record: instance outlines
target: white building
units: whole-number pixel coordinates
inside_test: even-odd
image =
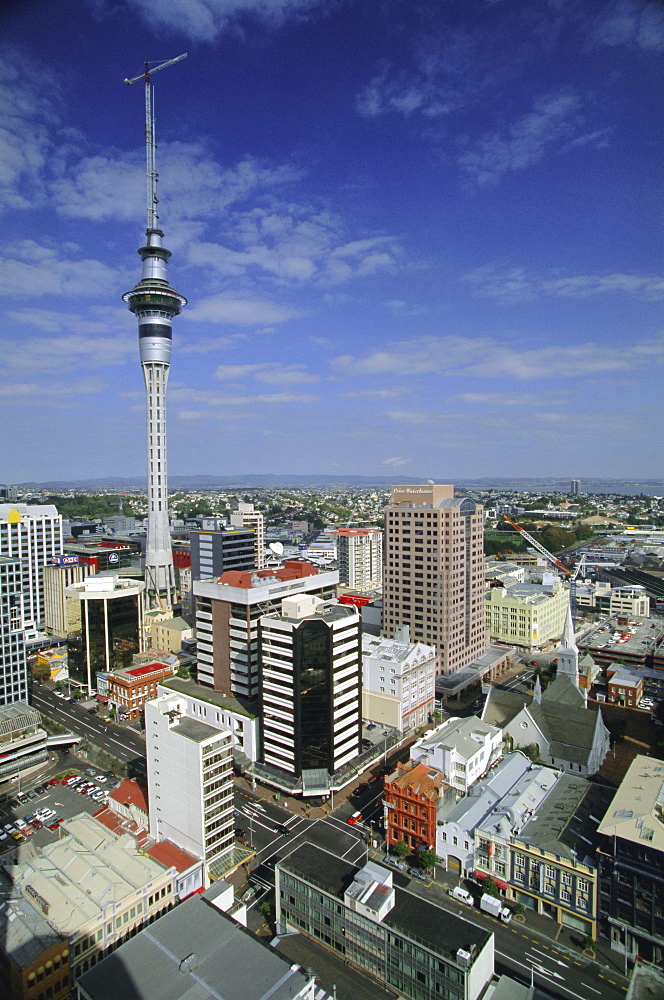
[[[436,649],[420,642],[410,642],[407,626],[397,631],[395,638],[382,638],[364,633],[362,637],[362,714],[364,719],[393,727],[407,733],[428,722],[435,705]]]
[[[0,556],[0,706],[28,701],[28,675],[25,646],[25,637],[23,621],[22,578],[22,567],[19,559]]]
[[[281,612],[263,616],[259,624],[259,645],[261,661],[263,718],[260,763],[301,780],[303,794],[320,795],[322,789],[335,782],[333,775],[359,755],[361,730],[361,663],[360,618],[356,607],[323,601],[305,593],[282,600]]]
[[[465,794],[476,781],[486,773],[491,766],[501,758],[503,742],[501,727],[488,724],[474,717],[464,718],[450,718],[415,742],[410,751],[411,759],[426,763],[444,774],[448,782],[456,789]]]
[[[190,680],[176,677],[159,682],[157,692],[159,697],[175,693],[185,699],[185,714],[189,717],[198,719],[216,729],[230,731],[233,750],[238,752],[252,762],[258,759],[259,733],[259,718],[251,714],[245,706],[231,696],[222,695]]]
[[[21,560],[23,577],[23,616],[27,639],[43,627],[44,612],[43,567],[51,562],[54,557],[62,555],[63,550],[62,529],[62,519],[54,505],[30,505],[18,504],[0,504],[0,556],[15,557]]]
[[[150,834],[156,841],[169,840],[189,853],[204,860],[207,873],[223,871],[225,859],[234,845],[232,754],[231,734],[227,730],[216,728],[187,714],[187,698],[173,692],[145,704],[145,726],[150,818]]]
[[[382,563],[383,531],[376,527],[362,529],[352,528],[339,528],[337,536],[337,554],[340,583],[359,591],[370,591],[381,585],[382,577]]]
[[[528,650],[544,649],[561,636],[569,603],[569,592],[559,579],[551,574],[545,574],[543,585],[526,583],[516,584],[508,589],[500,586],[491,588],[486,595],[485,615],[487,627],[490,631],[491,639]]]
[[[258,570],[263,569],[265,564],[265,538],[264,515],[259,511],[255,511],[253,503],[239,502],[237,511],[231,512],[230,517],[230,525],[238,527],[248,527],[254,530],[255,536],[254,544],[255,554],[254,568]]]
[[[626,614],[632,616],[636,615],[648,618],[650,614],[650,600],[643,586],[634,585],[612,589],[610,594],[609,615]]]

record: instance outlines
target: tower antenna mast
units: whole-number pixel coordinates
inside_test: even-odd
[[[147,230],[159,229],[158,222],[159,218],[157,210],[158,199],[157,194],[157,185],[158,175],[156,169],[156,160],[155,121],[153,111],[153,97],[151,83],[151,74],[175,64],[186,58],[188,54],[186,52],[176,57],[151,68],[149,62],[145,61],[143,73],[131,79],[125,78],[125,83],[131,85],[143,79],[145,84],[145,121],[146,155],[147,203]]]

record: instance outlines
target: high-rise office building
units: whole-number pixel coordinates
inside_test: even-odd
[[[470,498],[455,498],[453,485],[415,485],[393,487],[389,506],[385,510],[385,528],[383,582],[383,634],[391,638],[400,626],[409,625],[411,639],[435,646],[437,650],[437,673],[447,675],[467,665],[484,653],[488,645],[488,635],[484,620],[483,508]]]
[[[19,559],[0,556],[0,706],[12,705],[17,702],[28,702],[27,666],[23,623],[22,576],[22,567]]]
[[[0,556],[15,557],[21,561],[22,574],[23,618],[26,635],[43,627],[44,617],[44,596],[43,567],[63,553],[62,519],[54,505],[28,505],[20,503],[13,505],[0,503]]]
[[[338,581],[337,570],[321,573],[309,562],[293,560],[285,563],[283,567],[253,572],[226,571],[218,580],[197,580],[193,586],[197,604],[196,627],[199,683],[224,694],[253,699],[259,694],[258,621],[263,614],[279,610],[283,598],[298,593],[311,593],[323,599],[333,599]]]
[[[145,73],[147,180],[147,222],[145,243],[138,251],[143,262],[141,279],[133,289],[123,295],[123,299],[138,320],[140,358],[146,390],[147,414],[147,493],[148,505],[145,574],[149,604],[153,606],[161,602],[173,606],[176,598],[168,509],[166,419],[166,396],[171,354],[172,321],[188,301],[168,284],[167,264],[172,253],[163,246],[163,232],[159,226],[154,131],[150,77],[147,65]]]
[[[570,491],[571,495],[576,496],[580,495],[581,489],[581,481],[577,479],[572,479],[570,483]]]
[[[173,691],[145,704],[145,726],[150,822],[150,834],[156,841],[169,840],[206,863],[206,879],[211,875],[221,877],[225,862],[234,845],[232,738],[227,728],[213,726],[190,715],[187,698]]]
[[[94,674],[99,671],[105,672],[129,666],[135,654],[143,651],[144,582],[110,576],[87,577],[83,582],[72,584],[65,591],[70,673],[79,680],[87,683],[89,694],[93,689]]]
[[[357,756],[360,750],[362,714],[360,620],[357,607],[322,601],[312,595],[298,594],[282,600],[280,612],[263,616],[259,623],[259,642],[261,669],[262,726],[260,762],[302,780],[302,790],[315,789],[311,794],[320,794],[322,783],[334,782],[333,775]]]
[[[190,531],[190,552],[192,581],[203,579],[217,578],[226,570],[250,570],[254,568],[255,553],[253,528],[245,527],[233,527],[220,523],[214,528],[197,529]]]
[[[380,586],[382,578],[382,557],[383,531],[376,527],[360,529],[354,528],[339,528],[337,538],[337,554],[339,573],[339,582],[357,591],[368,591]]]
[[[58,636],[65,636],[67,632],[65,589],[75,583],[80,583],[87,577],[94,573],[94,567],[88,563],[82,561],[78,555],[64,555],[55,557],[52,565],[45,566],[43,570],[44,590],[44,626],[47,633]]]
[[[231,512],[230,519],[231,525],[237,527],[246,527],[254,530],[254,550],[255,554],[254,567],[259,570],[264,568],[265,562],[265,540],[264,517],[260,511],[255,510],[253,503],[239,502],[237,511]]]

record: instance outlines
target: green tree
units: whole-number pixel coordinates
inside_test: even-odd
[[[538,744],[532,743],[527,745],[514,747],[519,750],[533,762],[541,764],[543,762],[540,756]]]
[[[418,865],[425,871],[434,868],[438,860],[437,853],[433,850],[425,850],[418,853]]]
[[[410,849],[408,845],[405,840],[400,840],[395,843],[392,847],[393,853],[398,857],[403,858],[410,854]]]
[[[494,897],[499,898],[500,896],[500,892],[494,880],[491,876],[488,876],[482,880],[482,886],[483,892]]]

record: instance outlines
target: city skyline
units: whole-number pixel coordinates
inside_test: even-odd
[[[661,232],[656,225],[659,113],[656,103],[664,37],[664,11],[649,2],[553,2],[469,3],[288,0],[209,0],[161,6],[146,0],[91,4],[16,3],[2,16],[0,158],[2,341],[1,415],[6,427],[0,460],[5,482],[143,474],[145,464],[144,391],[138,369],[134,322],[119,298],[136,280],[145,184],[142,88],[123,85],[144,66],[189,51],[188,60],[159,77],[155,106],[162,224],[173,256],[168,277],[191,301],[177,325],[168,393],[170,475],[288,473],[429,475],[447,482],[481,475],[662,476],[657,435],[661,378]]]

